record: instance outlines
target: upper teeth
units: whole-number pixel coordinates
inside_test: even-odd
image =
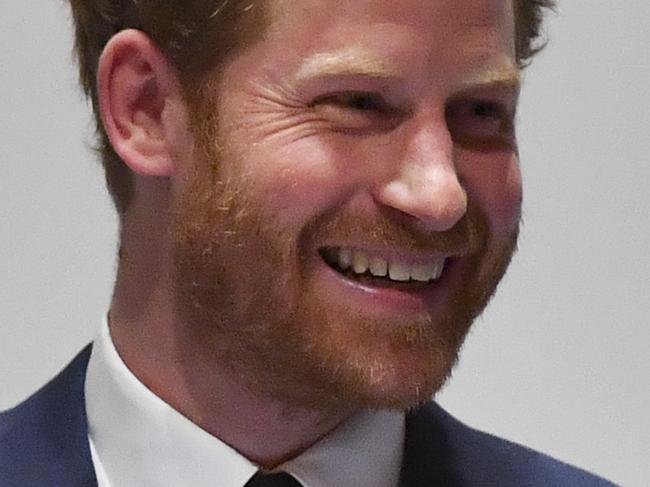
[[[378,256],[369,254],[363,251],[346,249],[330,250],[327,254],[328,259],[332,264],[336,264],[343,270],[351,269],[355,274],[361,275],[368,272],[372,275],[378,277],[384,277],[388,276],[391,280],[403,282],[411,280],[421,282],[426,282],[439,278],[444,268],[445,262],[444,258],[440,258],[430,262],[422,264],[410,264],[402,262],[396,259],[388,260]]]

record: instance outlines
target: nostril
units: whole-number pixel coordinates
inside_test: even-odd
[[[449,230],[461,220],[467,211],[468,201],[466,192],[460,186],[456,189],[453,189],[447,193],[440,194],[437,200],[438,207],[429,212],[429,215],[423,215],[423,220],[431,220],[432,224],[436,224],[442,228],[437,230],[442,231]]]

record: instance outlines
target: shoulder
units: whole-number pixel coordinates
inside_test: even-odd
[[[55,378],[26,400],[17,406],[0,414],[0,485],[14,485],[17,480],[37,478],[39,471],[48,478],[49,470],[63,471],[65,465],[89,459],[90,454],[87,439],[87,429],[85,417],[84,386],[86,368],[91,350],[90,344]],[[31,485],[29,482],[21,485]]]
[[[557,486],[568,487],[613,487],[614,484],[583,470],[526,447],[472,428],[460,422],[434,403],[430,403],[414,411],[407,416],[407,425],[406,456],[415,457],[415,461],[423,464],[428,461],[424,457],[442,452],[444,459],[438,467],[446,477],[455,479],[455,484],[464,486],[535,487]]]
[[[83,385],[85,377],[86,366],[90,355],[91,347],[90,344],[74,358],[66,368],[53,379],[23,402],[11,409],[0,413],[0,445],[4,446],[7,440],[17,435],[19,430],[24,433],[41,422],[56,418],[61,419],[70,416],[69,411],[73,409],[83,397]]]

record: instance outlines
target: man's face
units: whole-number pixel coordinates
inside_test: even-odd
[[[216,117],[200,121],[209,130],[196,132],[205,150],[196,152],[175,184],[174,227],[177,305],[195,344],[196,355],[218,367],[226,367],[251,386],[297,407],[409,407],[429,398],[447,379],[472,320],[482,311],[506,268],[515,246],[520,213],[521,187],[513,125],[517,94],[512,4],[504,0],[346,0],[333,2],[302,0],[275,4],[267,35],[224,68],[214,94]]]

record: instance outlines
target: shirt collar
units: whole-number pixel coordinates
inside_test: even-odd
[[[297,457],[287,462],[278,468],[292,474],[306,487],[358,486],[363,485],[378,487],[394,487],[398,485],[399,475],[402,459],[402,448],[404,437],[404,413],[389,411],[365,411],[349,419],[329,435]]]
[[[163,401],[138,380],[122,361],[111,340],[106,318],[94,344],[88,367],[85,388],[89,438],[100,485],[127,487],[191,485],[197,487],[242,487],[260,468],[222,441],[206,432]],[[397,484],[401,465],[404,434],[404,413],[389,411],[364,411],[349,419],[326,437],[301,454],[275,469],[290,472],[306,487],[369,485],[380,487],[393,487]]]

